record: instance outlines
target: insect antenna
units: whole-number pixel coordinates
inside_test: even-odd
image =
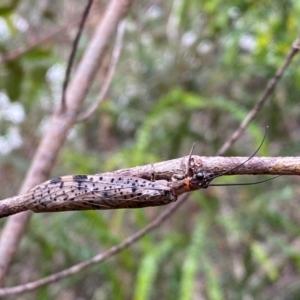
[[[189,172],[191,169],[191,165],[190,167],[191,163],[191,159],[193,151],[195,147],[195,143],[194,142],[190,151],[188,160],[186,166],[185,177],[188,177],[189,176]]]
[[[246,183],[236,183],[220,184],[209,184],[209,186],[239,186],[254,185],[262,183],[273,180],[274,179],[281,176],[282,175],[278,175],[264,180],[254,182]]]
[[[261,148],[265,140],[267,134],[268,126],[267,126],[262,140],[259,146],[256,150],[250,157],[240,164],[220,174],[216,175],[209,173],[206,174],[200,173],[193,175],[200,180],[201,180],[201,184],[203,188],[207,188],[209,186],[236,186],[249,185],[253,185],[263,183],[274,179],[280,176],[280,175],[260,181],[248,183],[239,183],[219,184],[211,184],[211,181],[216,178],[223,176],[239,168],[245,164],[253,158],[258,152]],[[192,151],[194,147],[194,145],[193,144]],[[189,160],[190,162],[190,157]]]
[[[220,174],[216,175],[212,178],[212,180],[216,178],[227,174],[239,168],[245,164],[249,161],[258,153],[262,146],[265,140],[267,134],[268,128],[268,126],[267,126],[262,140],[259,146],[255,151],[250,157],[240,164]]]

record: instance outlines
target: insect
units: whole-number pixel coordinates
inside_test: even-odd
[[[216,178],[230,173],[246,163],[259,151],[264,141],[266,135],[265,133],[262,143],[254,153],[246,160],[242,163],[220,174],[215,174],[212,172],[194,172],[192,161],[192,153],[194,146],[191,151],[186,165],[181,174],[175,174],[172,181],[162,180],[155,180],[154,174],[152,181],[137,177],[98,174],[94,175],[77,175],[58,177],[52,179],[30,189],[26,194],[6,199],[0,202],[0,217],[11,215],[28,209],[38,213],[45,212],[54,212],[76,210],[100,210],[124,208],[138,208],[164,205],[177,200],[178,195],[210,186],[243,185],[249,185],[261,183],[275,178],[279,176],[257,182],[240,184],[211,184],[211,181]]]
[[[98,175],[77,175],[60,177],[54,178],[39,185],[33,188],[26,193],[27,201],[27,208],[35,212],[53,212],[75,210],[87,210],[91,209],[98,210],[125,208],[139,208],[143,207],[164,205],[174,201],[178,198],[172,192],[168,181],[162,180],[153,182],[141,178],[124,176],[105,176],[100,174]]]

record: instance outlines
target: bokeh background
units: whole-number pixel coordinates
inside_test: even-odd
[[[76,125],[70,133],[53,168],[52,176],[72,174],[92,174],[150,163],[187,155],[194,141],[196,145],[195,154],[210,156],[215,154],[234,131],[261,96],[268,82],[283,62],[299,32],[300,26],[300,2],[296,0],[229,1],[215,0],[135,1],[126,22],[126,29],[122,51],[109,92],[97,111],[89,120]],[[120,254],[77,275],[31,292],[6,299],[252,299],[300,299],[300,201],[299,178],[289,176],[256,186],[244,187],[212,187],[204,191],[194,192],[180,210],[157,229]],[[0,49],[3,60],[0,66],[0,199],[16,195],[28,168],[52,111],[60,103],[61,89],[68,57],[85,1],[5,0],[0,3]],[[8,286],[25,283],[67,268],[117,244],[147,224],[165,207],[130,210],[71,212],[34,215],[12,266],[7,282]],[[260,156],[298,156],[300,148],[300,57],[296,56],[272,95],[242,136],[225,155],[250,156],[260,144],[267,124],[269,128]],[[76,55],[75,69],[105,8],[107,1],[95,1]],[[86,108],[97,98],[110,61],[112,45],[84,104]],[[249,176],[219,178],[218,183],[248,182],[264,178]],[[23,54],[7,59],[9,55],[20,49],[26,49]]]

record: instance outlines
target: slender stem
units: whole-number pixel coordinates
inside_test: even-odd
[[[127,248],[134,243],[140,239],[151,231],[158,227],[174,213],[187,199],[189,195],[186,195],[180,199],[165,210],[157,217],[145,227],[139,231],[134,234],[130,236],[118,245],[112,247],[104,253],[100,253],[92,258],[71,267],[62,271],[32,282],[21,285],[8,288],[4,288],[0,289],[0,297],[7,296],[7,295],[23,293],[23,292],[28,291],[34,290],[41,286],[51,283],[55,282],[61,279],[75,274],[89,267],[90,266],[108,259],[109,258]]]
[[[88,1],[84,10],[82,16],[78,30],[78,31],[74,40],[70,56],[68,61],[64,79],[63,86],[61,104],[61,111],[65,111],[66,107],[66,92],[68,84],[70,79],[71,71],[73,65],[76,52],[78,47],[79,41],[83,31],[89,12],[93,2],[93,0],[88,0]]]
[[[300,48],[300,34],[292,45],[290,50],[287,55],[285,60],[281,66],[277,71],[274,77],[270,80],[265,89],[261,97],[255,105],[242,122],[238,128],[224,144],[221,148],[217,153],[217,155],[223,155],[236,141],[242,134],[246,128],[249,124],[254,118],[268,99],[270,95],[274,92],[275,88],[282,77],[287,68],[290,64],[295,55],[299,52]]]

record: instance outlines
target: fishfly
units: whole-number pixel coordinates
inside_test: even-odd
[[[165,180],[151,181],[136,177],[122,176],[109,176],[98,174],[100,175],[78,175],[58,177],[45,182],[33,188],[26,193],[27,201],[27,208],[37,213],[44,212],[53,212],[75,210],[99,210],[125,208],[139,208],[143,207],[164,205],[177,200],[177,198],[171,190],[169,182]]]

